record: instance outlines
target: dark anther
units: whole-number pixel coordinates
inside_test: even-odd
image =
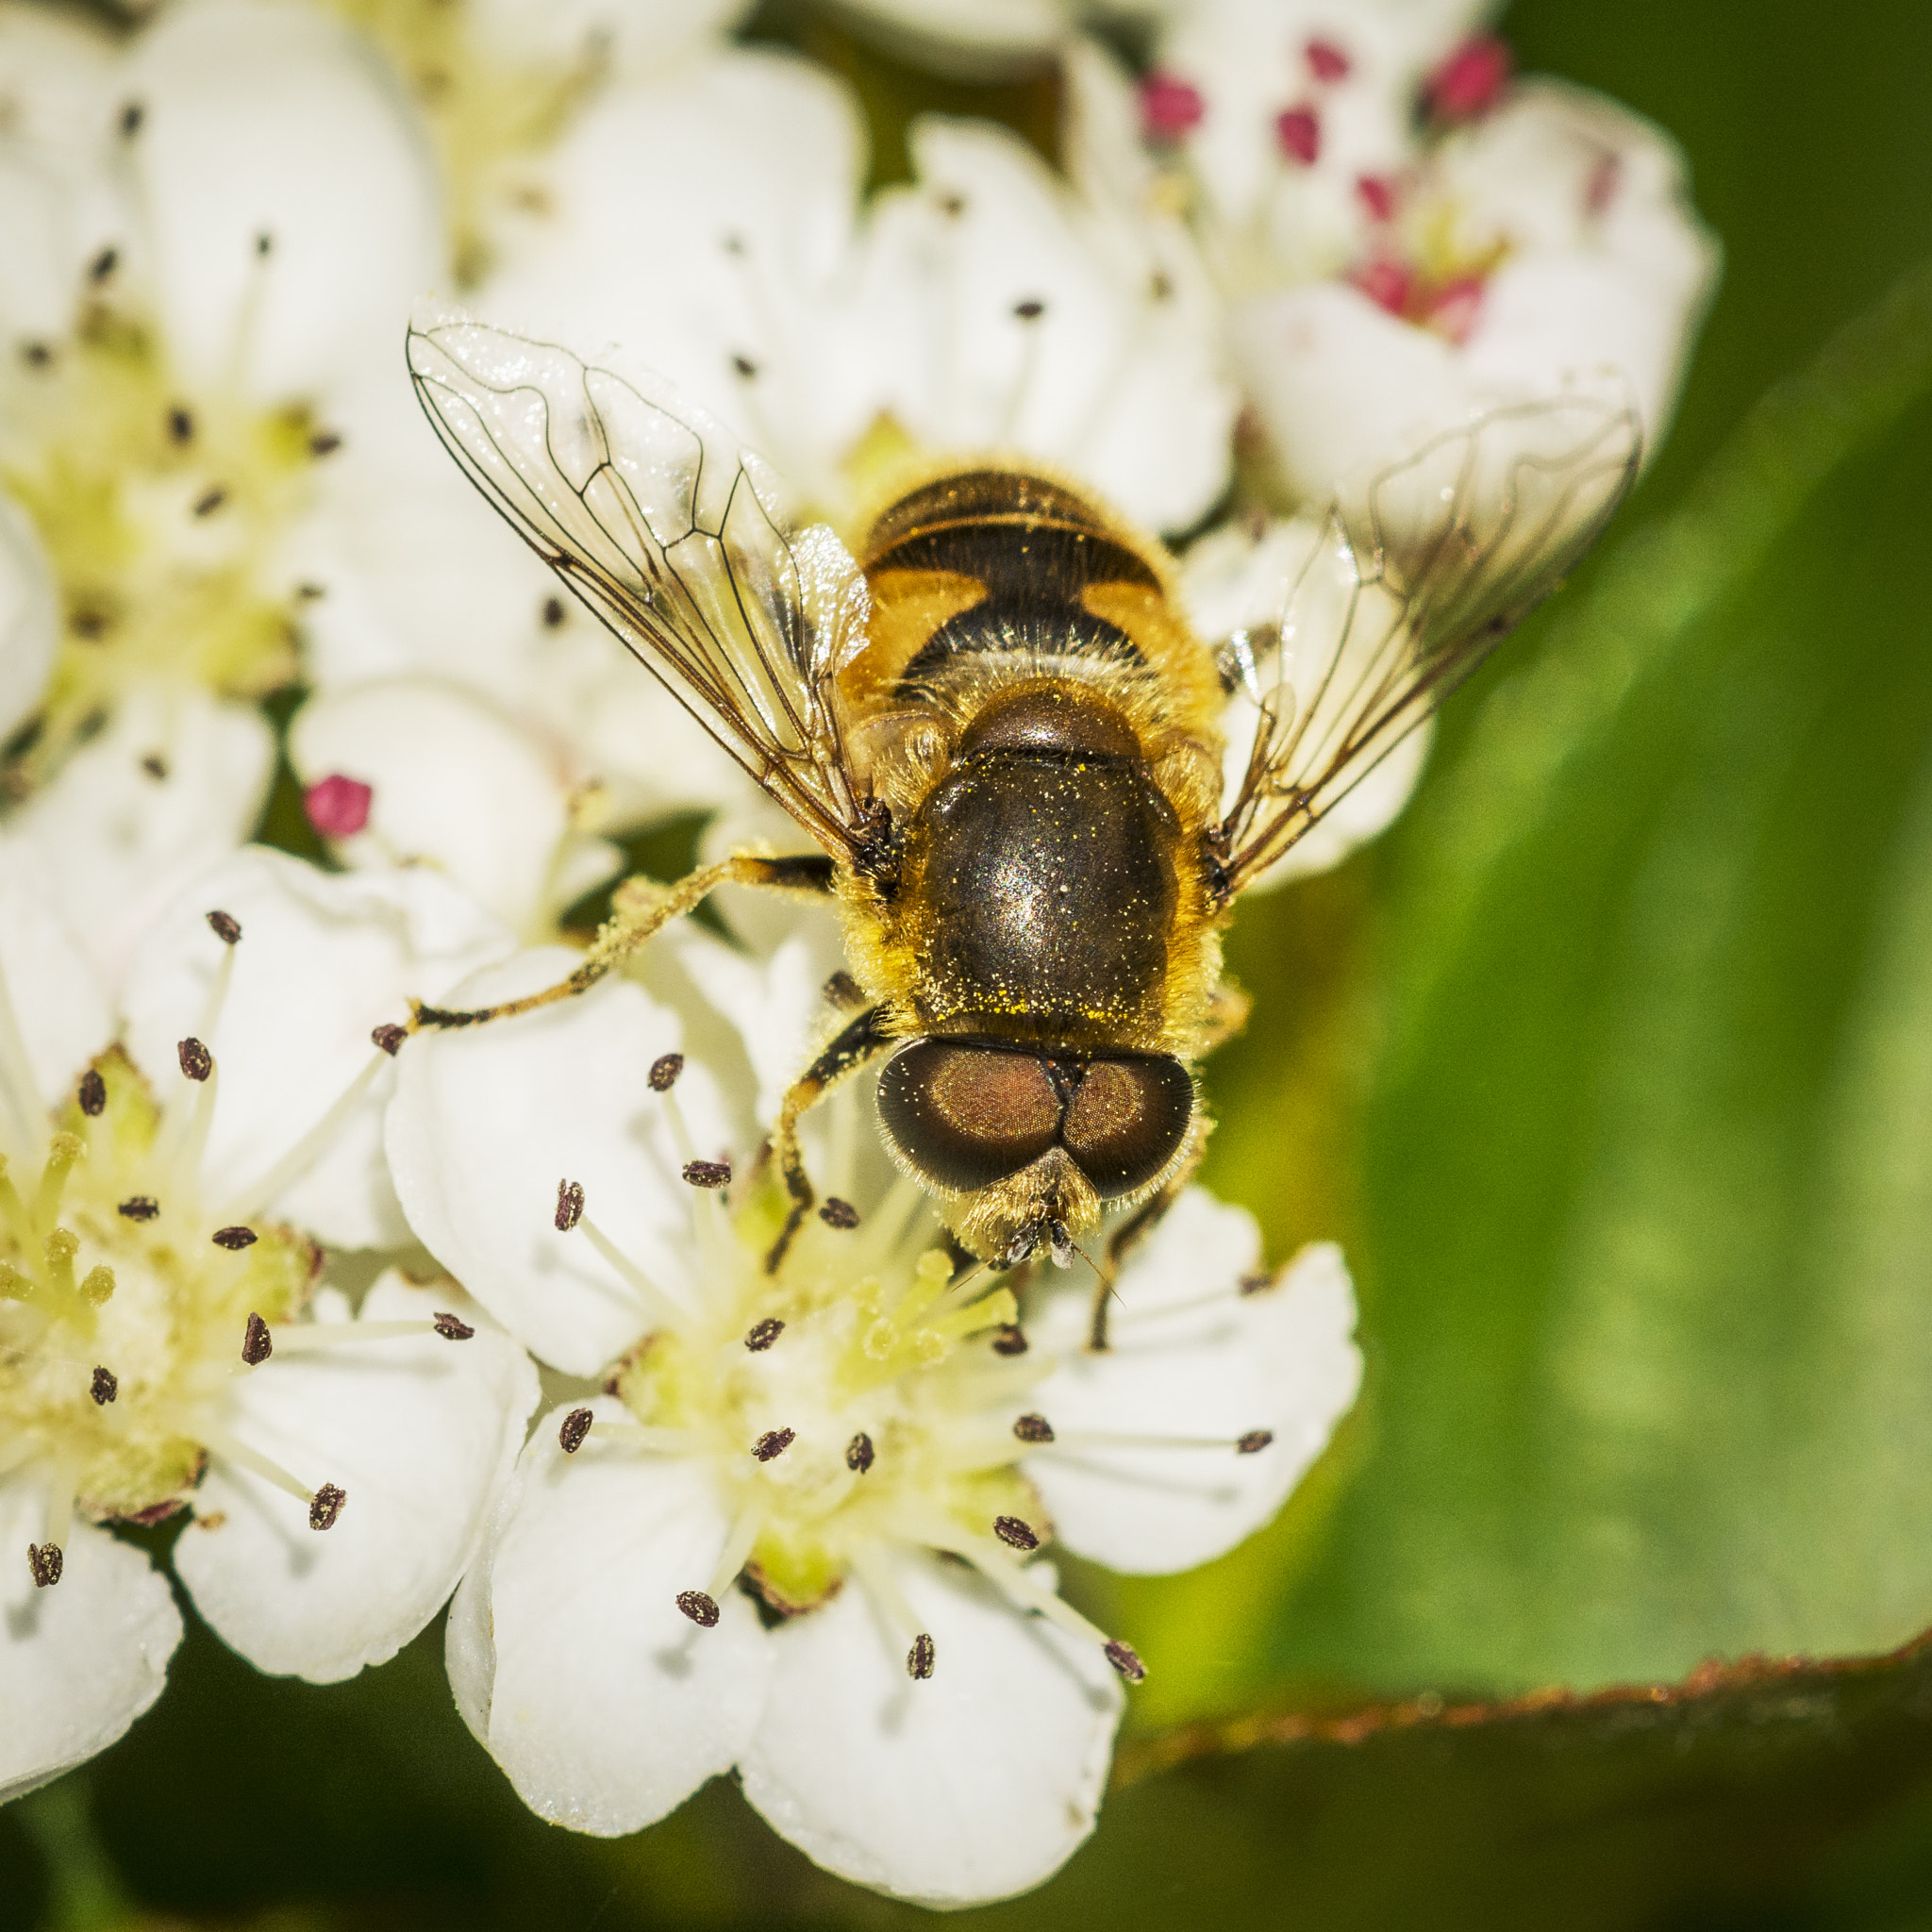
[[[994,1333],[991,1345],[995,1353],[1008,1357],[1017,1357],[1027,1352],[1029,1344],[1022,1327],[1015,1324],[1002,1324]]]
[[[321,431],[310,436],[308,447],[311,456],[318,458],[325,458],[332,454],[341,446],[342,439],[339,433],[331,431]]]
[[[561,1179],[558,1184],[554,1224],[558,1232],[569,1232],[577,1225],[584,1212],[585,1195],[581,1183]]]
[[[932,1677],[936,1661],[936,1645],[931,1634],[920,1633],[915,1639],[908,1654],[907,1666],[908,1675],[916,1681],[923,1681]]]
[[[169,409],[167,419],[168,431],[171,441],[177,444],[186,444],[192,439],[194,428],[193,419],[189,409],[176,404]]]
[[[1029,298],[1015,305],[1013,311],[1015,317],[1024,322],[1031,322],[1040,318],[1044,312],[1044,305],[1041,300]]]
[[[554,595],[546,598],[541,608],[541,621],[545,627],[553,629],[559,627],[565,620],[566,610],[561,599]]]
[[[1274,1439],[1273,1430],[1257,1429],[1243,1434],[1236,1443],[1237,1453],[1242,1456],[1249,1456],[1257,1454],[1270,1446]]]
[[[139,132],[144,118],[144,105],[137,100],[127,102],[123,107],[119,120],[120,131],[124,137],[130,138]]]
[[[796,1431],[788,1427],[765,1432],[755,1444],[753,1452],[757,1459],[762,1463],[771,1461],[785,1452],[796,1439]]]
[[[957,219],[965,213],[967,206],[965,198],[956,192],[950,192],[940,197],[938,204],[941,212],[951,218]]]
[[[269,1358],[273,1352],[272,1337],[268,1325],[258,1312],[251,1311],[246,1319],[242,1355],[242,1358],[246,1365],[257,1366]]]
[[[755,1324],[745,1335],[744,1344],[748,1351],[758,1353],[770,1349],[784,1330],[785,1323],[778,1318],[767,1317]]]
[[[713,1598],[702,1591],[680,1591],[675,1599],[677,1607],[684,1615],[702,1628],[712,1628],[718,1624],[720,1616],[719,1607]]]
[[[445,1341],[461,1341],[474,1338],[475,1331],[473,1326],[462,1322],[455,1314],[445,1311],[437,1311],[432,1318],[432,1324],[436,1333]]]
[[[206,1045],[197,1039],[190,1037],[177,1042],[177,1056],[181,1071],[186,1077],[196,1082],[206,1081],[210,1075],[213,1066],[212,1057]]]
[[[862,1474],[870,1470],[875,1458],[874,1446],[869,1435],[862,1431],[856,1434],[848,1444],[845,1454],[846,1467],[855,1473]]]
[[[274,242],[272,234],[266,231],[258,233],[255,242],[256,255],[259,258],[266,258],[272,253]]]
[[[1164,273],[1157,271],[1150,279],[1149,292],[1151,299],[1157,302],[1161,302],[1170,299],[1174,292],[1174,284],[1168,275]]]
[[[22,344],[20,354],[30,368],[43,369],[50,365],[52,358],[52,350],[45,342],[30,341]]]
[[[345,1491],[334,1484],[325,1483],[315,1493],[310,1501],[308,1520],[312,1530],[322,1532],[330,1529],[339,1518],[346,1499]]]
[[[242,929],[239,922],[225,911],[215,909],[207,914],[207,922],[213,932],[226,944],[232,946],[238,943],[242,935]]]
[[[1244,1297],[1263,1291],[1273,1285],[1274,1275],[1265,1270],[1242,1275],[1239,1283],[1239,1293]]]
[[[577,1407],[569,1412],[560,1425],[558,1438],[561,1448],[566,1455],[575,1455],[589,1435],[594,1419],[592,1410],[588,1407]]]
[[[137,1194],[119,1204],[117,1211],[123,1217],[138,1223],[144,1223],[155,1219],[159,1211],[158,1203],[154,1197]]]
[[[159,753],[149,753],[141,759],[141,768],[146,775],[157,782],[164,782],[169,774],[169,767],[166,759]]]
[[[1038,1413],[1026,1413],[1017,1418],[1012,1426],[1012,1434],[1021,1441],[1032,1444],[1043,1444],[1055,1441],[1055,1431],[1045,1417]]]
[[[259,1239],[253,1230],[243,1225],[230,1225],[216,1230],[211,1238],[214,1244],[231,1252],[240,1252],[254,1244]]]
[[[824,1201],[818,1210],[819,1218],[827,1225],[838,1230],[850,1230],[859,1224],[859,1213],[851,1204],[839,1197],[831,1196]]]
[[[668,1091],[675,1086],[684,1067],[684,1056],[679,1053],[668,1053],[654,1059],[647,1077],[651,1091],[658,1092]]]
[[[728,1185],[733,1174],[729,1161],[692,1160],[684,1164],[681,1176],[689,1185],[703,1190],[717,1190]]]
[[[36,1587],[42,1589],[49,1588],[59,1582],[64,1566],[63,1552],[58,1545],[50,1542],[42,1544],[29,1544],[28,1555],[29,1568]]]
[[[96,608],[83,606],[71,610],[68,620],[69,626],[75,635],[89,641],[95,641],[105,636],[112,622],[109,614]]]
[[[104,1366],[97,1366],[93,1369],[90,1392],[96,1405],[104,1407],[114,1402],[118,1393],[118,1379],[113,1373]]]
[[[373,1028],[370,1036],[373,1043],[385,1054],[394,1057],[408,1039],[407,1027],[390,1022]]]
[[[1104,1653],[1108,1662],[1124,1679],[1130,1683],[1139,1684],[1146,1677],[1146,1667],[1132,1647],[1115,1639],[1105,1645]]]
[[[741,379],[748,380],[754,379],[758,372],[758,365],[752,359],[741,354],[735,354],[731,359],[736,373]]]
[[[999,1540],[1010,1547],[1025,1552],[1039,1548],[1040,1537],[1024,1520],[1005,1514],[994,1520],[993,1529]]]
[[[102,250],[88,266],[88,278],[96,285],[103,283],[112,275],[118,263],[118,250],[111,246]]]
[[[325,585],[307,580],[295,584],[294,594],[298,600],[305,602],[319,601],[326,595]]]
[[[227,491],[223,485],[213,485],[192,505],[192,514],[197,518],[206,518],[221,508],[227,500]]]
[[[79,1078],[77,1096],[79,1106],[84,1115],[97,1118],[104,1110],[107,1099],[106,1082],[98,1070],[91,1068]]]

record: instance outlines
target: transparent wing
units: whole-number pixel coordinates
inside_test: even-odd
[[[1283,539],[1284,580],[1275,622],[1238,630],[1220,648],[1224,679],[1252,699],[1252,735],[1218,839],[1230,891],[1253,882],[1333,809],[1559,581],[1606,525],[1637,473],[1641,426],[1626,397],[1578,392],[1496,409],[1341,494],[1324,514],[1291,525]]]
[[[834,681],[841,662],[863,642],[868,593],[857,565],[829,528],[797,526],[787,513],[784,488],[765,464],[665,383],[585,364],[567,350],[478,325],[455,311],[424,309],[412,323],[407,346],[417,394],[442,442],[496,509],[768,793],[827,847],[857,854],[864,841],[868,809],[846,758]]]

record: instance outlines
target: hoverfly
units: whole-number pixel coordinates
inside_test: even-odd
[[[475,1024],[583,991],[654,931],[725,881],[824,894],[836,900],[863,1007],[788,1091],[771,1142],[791,1203],[772,1267],[817,1199],[798,1149],[799,1118],[835,1084],[881,1058],[876,1122],[889,1153],[931,1196],[962,1248],[999,1268],[1045,1251],[1063,1263],[1109,1208],[1146,1226],[1198,1164],[1206,1128],[1191,1063],[1225,1024],[1218,938],[1236,899],[1330,810],[1557,582],[1610,516],[1636,471],[1640,429],[1627,401],[1582,391],[1497,410],[1433,441],[1310,521],[1306,556],[1281,587],[1279,622],[1207,645],[1181,616],[1172,559],[1081,488],[1032,463],[973,459],[928,466],[870,519],[851,550],[826,525],[802,523],[771,469],[674,390],[446,313],[419,316],[408,344],[417,393],[442,441],[498,511],[811,840],[818,851],[791,858],[739,852],[608,923],[572,976],[543,992],[470,1012],[419,1008],[416,1025]],[[1224,751],[1230,695],[1247,699],[1245,757]]]

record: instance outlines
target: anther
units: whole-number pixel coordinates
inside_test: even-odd
[[[227,945],[232,946],[238,943],[243,933],[239,922],[225,910],[215,909],[206,914],[208,925]]]
[[[445,1311],[439,1311],[433,1314],[432,1324],[437,1334],[446,1341],[460,1341],[475,1338],[475,1331],[473,1326],[462,1322],[455,1314]]]
[[[730,1162],[695,1159],[685,1163],[682,1169],[682,1177],[689,1185],[701,1190],[719,1190],[728,1185],[732,1177]]]
[[[185,445],[192,440],[194,429],[193,418],[190,410],[183,406],[175,405],[169,409],[167,416],[167,427],[170,440],[177,445]]]
[[[991,1345],[995,1353],[1005,1357],[1016,1357],[1028,1352],[1029,1343],[1022,1327],[1017,1323],[1000,1325],[994,1332]]]
[[[124,138],[131,138],[138,133],[143,123],[145,111],[144,105],[136,99],[124,104],[119,119],[120,131]]]
[[[1051,1443],[1055,1439],[1055,1431],[1045,1417],[1038,1413],[1026,1413],[1017,1418],[1012,1426],[1012,1434],[1022,1441],[1031,1444]]]
[[[575,1455],[589,1436],[594,1419],[592,1410],[588,1407],[577,1407],[568,1413],[559,1427],[558,1439],[561,1449],[567,1455]]]
[[[1137,1685],[1146,1677],[1146,1667],[1132,1647],[1118,1640],[1111,1640],[1104,1646],[1104,1654],[1108,1662],[1124,1680]]]
[[[1237,1441],[1236,1448],[1238,1454],[1244,1457],[1257,1454],[1270,1446],[1274,1439],[1273,1430],[1257,1429],[1243,1434]]]
[[[655,1059],[649,1071],[647,1078],[649,1088],[655,1092],[667,1092],[674,1087],[682,1072],[685,1062],[682,1053],[667,1053]]]
[[[360,833],[368,823],[374,797],[373,787],[343,774],[331,774],[308,788],[304,794],[304,811],[313,828],[325,838],[345,839]]]
[[[755,379],[758,372],[758,366],[755,361],[741,354],[733,354],[732,362],[735,373],[743,380]]]
[[[1016,304],[1012,311],[1016,319],[1029,323],[1039,319],[1043,314],[1045,305],[1040,299],[1028,298]]]
[[[190,1037],[177,1042],[177,1057],[182,1074],[193,1082],[206,1082],[213,1069],[213,1058],[207,1046],[197,1039]]]
[[[199,520],[214,514],[227,502],[228,493],[225,486],[214,485],[202,494],[192,506],[192,514]]]
[[[63,1552],[58,1544],[48,1542],[41,1544],[29,1544],[27,1553],[30,1571],[35,1586],[40,1589],[49,1588],[59,1582],[64,1567]]]
[[[824,1201],[818,1210],[819,1217],[824,1224],[837,1230],[846,1231],[858,1226],[860,1218],[856,1208],[840,1197],[830,1196]]]
[[[84,1115],[97,1118],[104,1110],[107,1099],[106,1084],[102,1074],[91,1067],[79,1079],[77,1093],[78,1104]]]
[[[558,1182],[554,1224],[558,1233],[568,1232],[575,1228],[582,1219],[585,1207],[585,1192],[580,1183],[565,1179]]]
[[[908,1674],[917,1682],[932,1678],[936,1663],[936,1645],[931,1634],[922,1632],[915,1638],[907,1657]]]
[[[242,1355],[242,1361],[249,1366],[258,1366],[268,1359],[273,1352],[273,1343],[269,1327],[259,1313],[251,1311],[246,1319]]]
[[[1274,1276],[1265,1270],[1242,1275],[1238,1285],[1240,1294],[1244,1297],[1260,1292],[1272,1286]]]
[[[688,1618],[702,1628],[713,1628],[720,1620],[719,1606],[709,1594],[702,1591],[687,1591],[678,1593],[675,1600],[678,1608]]]
[[[117,248],[110,246],[102,250],[89,265],[87,273],[90,280],[97,286],[104,282],[113,274],[119,259]]]
[[[22,345],[21,352],[23,358],[30,368],[44,369],[52,363],[53,352],[47,343],[36,341],[30,341]]]
[[[744,1336],[744,1345],[749,1352],[758,1353],[770,1349],[782,1333],[786,1324],[780,1318],[767,1317],[755,1324]]]
[[[860,1431],[854,1436],[848,1444],[844,1457],[847,1468],[856,1474],[863,1474],[869,1471],[875,1459],[875,1449],[871,1438],[866,1432]]]
[[[385,1054],[393,1057],[398,1053],[408,1036],[407,1028],[394,1023],[388,1023],[373,1028],[370,1036],[373,1043]]]
[[[155,782],[165,782],[170,774],[170,769],[166,758],[158,753],[148,753],[140,761],[141,770]]]
[[[243,1225],[230,1225],[216,1230],[211,1238],[214,1244],[231,1252],[240,1252],[256,1243],[258,1238],[253,1230]]]
[[[116,1281],[112,1268],[106,1264],[97,1264],[87,1273],[78,1285],[80,1294],[92,1307],[100,1307],[111,1299],[115,1291]]]
[[[1008,1514],[995,1518],[993,1528],[998,1539],[1010,1547],[1024,1552],[1031,1552],[1040,1546],[1040,1536],[1023,1520]]]
[[[788,1427],[765,1432],[755,1444],[753,1454],[760,1463],[770,1462],[785,1452],[796,1439],[796,1430]]]
[[[1278,146],[1285,157],[1306,166],[1313,166],[1320,155],[1322,133],[1320,118],[1311,108],[1293,108],[1277,114],[1274,125]]]
[[[152,1196],[135,1195],[118,1204],[117,1211],[121,1216],[136,1223],[144,1223],[154,1220],[159,1213],[158,1202]]]
[[[258,232],[255,241],[255,252],[258,258],[266,258],[272,253],[274,242],[273,235],[268,231]]]
[[[1312,38],[1306,43],[1304,55],[1310,73],[1319,82],[1331,83],[1345,78],[1351,71],[1352,64],[1347,55],[1333,42],[1321,38]]]
[[[104,1366],[97,1366],[93,1369],[90,1392],[95,1405],[104,1407],[114,1402],[118,1393],[118,1379],[113,1373]]]
[[[562,600],[553,595],[545,599],[541,611],[541,621],[545,628],[554,629],[561,626],[565,619],[566,609]]]
[[[319,458],[325,458],[332,454],[341,446],[342,439],[339,433],[331,431],[322,431],[310,436],[308,447],[312,457]]]
[[[313,1531],[323,1532],[332,1528],[340,1516],[346,1499],[345,1491],[334,1484],[325,1483],[314,1494],[310,1502],[308,1516],[309,1525]]]

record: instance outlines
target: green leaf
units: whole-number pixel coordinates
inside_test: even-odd
[[[1387,1027],[1365,1124],[1363,1275],[1374,1358],[1374,1443],[1315,1575],[1274,1613],[1273,1669],[1393,1685],[1589,1683],[1681,1674],[1712,1652],[1875,1650],[1932,1620],[1932,664],[1925,533],[1932,525],[1932,274],[1921,273],[1761,405],[1679,513],[1625,540],[1582,597],[1562,607],[1528,670],[1497,688],[1397,846],[1388,954]]]

